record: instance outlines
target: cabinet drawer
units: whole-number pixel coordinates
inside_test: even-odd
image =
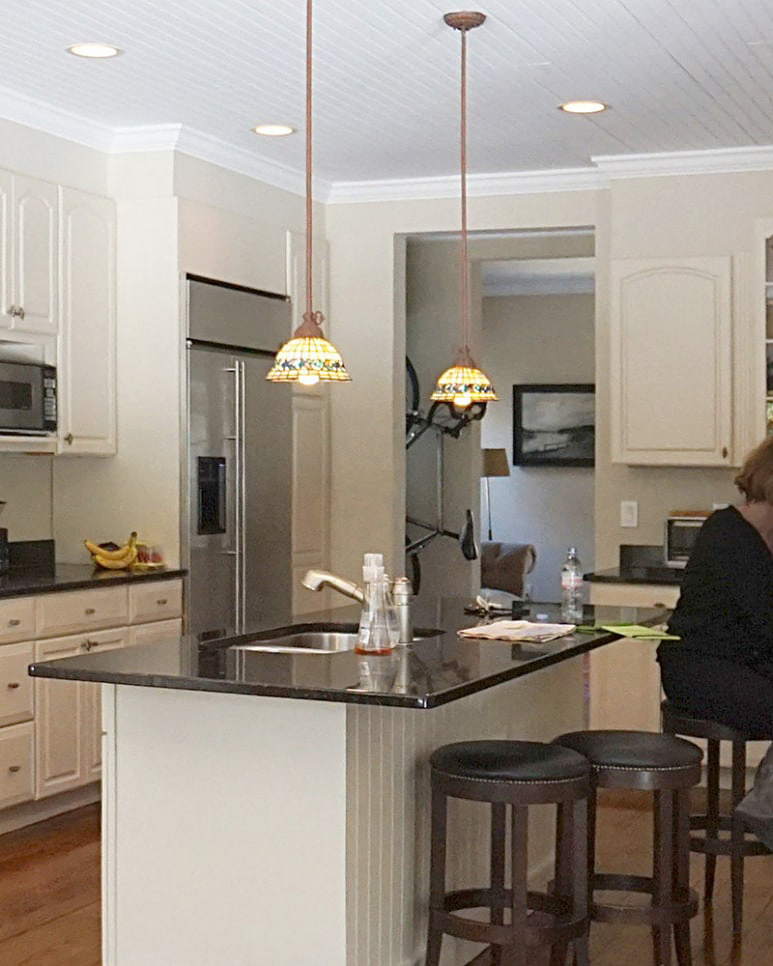
[[[35,599],[31,597],[21,597],[0,601],[0,644],[32,639],[35,635]]]
[[[129,587],[129,623],[134,624],[163,620],[182,616],[182,580],[170,580],[168,581],[155,581],[140,585],[133,585]]]
[[[6,807],[33,799],[34,751],[32,722],[0,729],[0,807]]]
[[[130,645],[158,643],[171,640],[176,641],[182,634],[182,620],[178,618],[165,621],[154,622],[130,628]]]
[[[127,587],[123,586],[95,590],[73,591],[57,594],[44,595],[38,598],[37,617],[37,637],[42,638],[62,635],[99,628],[126,625],[128,615],[128,600]]]
[[[33,646],[32,641],[4,646],[0,650],[0,727],[33,719],[34,710],[32,679],[27,672],[28,665],[33,662]]]

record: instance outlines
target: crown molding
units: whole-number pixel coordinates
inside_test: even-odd
[[[592,167],[536,171],[508,172],[489,174],[470,174],[467,178],[467,189],[470,196],[491,196],[602,189],[608,186],[608,178]],[[429,178],[334,182],[324,201],[329,204],[363,203],[381,201],[406,201],[457,198],[461,181],[459,175]]]
[[[773,144],[738,148],[728,148],[694,151],[682,151],[641,154],[595,156],[591,159],[598,169],[612,179],[720,173],[733,173],[773,169]]]
[[[57,109],[42,101],[18,93],[0,86],[0,118],[104,152],[108,152],[114,133],[109,126],[100,124],[68,111]]]

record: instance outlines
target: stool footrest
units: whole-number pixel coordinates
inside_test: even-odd
[[[739,847],[735,847],[730,839],[706,838],[690,836],[690,851],[707,855],[724,856],[731,855],[736,852],[745,857],[771,854],[770,850],[762,843],[757,841],[743,841]]]
[[[487,942],[496,945],[510,945],[516,941],[523,941],[523,937],[515,935],[511,926],[470,919],[456,914],[459,910],[481,908],[493,910],[509,910],[512,902],[512,892],[508,889],[479,888],[459,890],[445,894],[442,910],[434,909],[430,911],[433,925],[447,934],[475,942]],[[527,895],[528,909],[526,944],[531,947],[541,945],[547,942],[568,941],[583,934],[587,927],[587,918],[574,914],[570,898],[529,891]]]
[[[678,887],[672,891],[670,900],[659,906],[633,906],[591,901],[591,916],[594,921],[614,923],[635,924],[646,924],[663,927],[684,922],[698,913],[698,898],[695,890]],[[615,891],[641,893],[653,896],[655,887],[652,877],[604,873],[597,873],[592,878],[593,891]]]

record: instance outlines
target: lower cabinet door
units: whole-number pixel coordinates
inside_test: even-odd
[[[0,809],[32,800],[34,792],[34,758],[33,753],[34,727],[32,721],[21,724],[0,728]]]
[[[101,723],[99,705],[99,686],[95,684],[44,678],[35,678],[35,759],[35,798],[41,798],[81,786],[99,778]],[[52,660],[126,645],[128,637],[126,627],[35,642],[36,661]]]

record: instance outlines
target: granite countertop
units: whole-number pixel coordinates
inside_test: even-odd
[[[161,580],[182,577],[187,571],[180,569],[148,570],[149,571],[104,570],[97,568],[90,564],[57,564],[52,571],[44,568],[14,571],[0,577],[0,599],[5,598],[43,594],[102,586],[122,584],[145,580]]]
[[[34,664],[30,668],[31,676],[92,681],[126,685],[207,691],[425,709],[436,707],[574,657],[618,639],[619,635],[601,630],[589,633],[577,633],[543,644],[517,644],[457,638],[457,629],[482,623],[480,618],[464,613],[465,600],[448,598],[436,601],[414,601],[413,620],[415,629],[437,629],[438,633],[405,646],[398,646],[390,658],[373,658],[385,680],[376,685],[365,682],[359,656],[352,651],[324,653],[272,653],[230,650],[230,644],[248,642],[261,628],[244,635],[203,640],[193,635],[153,644],[140,645]],[[587,607],[585,621],[599,623],[619,622],[652,623],[666,615],[650,608]],[[287,626],[328,621],[342,622],[342,629],[356,630],[360,608],[348,607],[286,621]],[[543,613],[548,621],[560,621],[557,604],[531,604],[530,620]]]
[[[643,583],[680,586],[684,572],[684,568],[670,568],[662,565],[627,566],[592,572],[584,575],[584,579],[590,582],[609,583]]]

